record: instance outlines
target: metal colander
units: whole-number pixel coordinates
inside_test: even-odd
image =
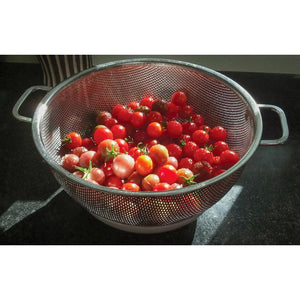
[[[262,122],[259,108],[251,96],[238,84],[226,77],[212,70],[192,64],[170,60],[152,59],[137,59],[135,60],[126,60],[100,65],[80,73],[68,79],[49,91],[39,105],[34,115],[32,123],[34,141],[41,155],[49,164],[56,179],[68,194],[96,217],[102,221],[114,227],[127,231],[148,233],[168,231],[184,225],[194,220],[202,213],[213,205],[225,195],[235,183],[239,177],[245,164],[259,145],[262,133]],[[212,127],[218,125],[225,127],[228,133],[227,141],[232,149],[238,153],[241,159],[238,163],[229,170],[219,176],[198,184],[181,189],[162,192],[139,192],[123,191],[95,185],[78,178],[66,171],[60,166],[61,160],[61,140],[68,132],[76,131],[85,136],[89,134],[95,123],[95,115],[101,110],[111,111],[112,107],[119,103],[126,104],[133,100],[140,101],[145,95],[153,95],[158,98],[169,101],[172,94],[178,90],[183,90],[187,95],[189,104],[193,107],[195,112],[204,116],[206,124]]]

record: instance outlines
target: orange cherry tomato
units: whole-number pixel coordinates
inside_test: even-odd
[[[157,139],[155,138],[159,138],[162,134],[162,130],[163,132],[161,124],[157,122],[151,122],[147,127],[146,131],[147,131],[148,136]]]
[[[135,183],[131,182],[127,182],[128,183],[124,183],[122,186],[122,190],[136,191],[140,191],[140,189],[139,185],[138,185]]]
[[[153,169],[153,162],[151,158],[147,155],[140,155],[136,160],[135,164],[135,168],[138,173],[143,176],[145,176],[151,173]]]

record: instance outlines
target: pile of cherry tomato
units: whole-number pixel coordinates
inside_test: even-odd
[[[95,184],[117,189],[136,191],[162,191],[181,188],[207,180],[224,172],[238,162],[239,158],[238,154],[230,149],[226,141],[227,133],[226,129],[220,126],[210,127],[206,124],[202,115],[194,113],[193,109],[188,103],[187,95],[182,91],[176,91],[168,102],[149,96],[143,98],[140,102],[132,101],[126,106],[119,104],[113,107],[112,111],[100,111],[95,121],[95,126],[89,137],[81,137],[79,133],[73,132],[67,134],[62,141],[62,146],[70,150],[63,156],[61,164],[63,168],[71,172],[76,176]]]

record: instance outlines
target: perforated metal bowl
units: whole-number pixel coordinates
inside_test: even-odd
[[[237,181],[246,163],[253,154],[261,142],[262,130],[262,120],[259,107],[249,93],[234,81],[219,73],[204,67],[193,64],[171,60],[153,59],[120,60],[119,61],[96,66],[80,73],[68,79],[49,91],[40,103],[34,114],[32,121],[33,137],[38,151],[49,165],[56,179],[67,193],[97,218],[113,227],[132,232],[150,233],[167,231],[180,227],[193,221],[202,213],[213,205],[225,195]],[[237,164],[219,176],[198,184],[181,189],[162,192],[134,192],[118,190],[92,184],[76,177],[65,170],[60,166],[61,158],[59,150],[61,146],[61,140],[69,131],[77,131],[84,136],[89,133],[90,125],[95,123],[94,115],[101,110],[109,110],[118,103],[125,104],[134,99],[138,101],[147,95],[153,95],[161,99],[170,100],[171,95],[178,90],[186,91],[189,104],[193,106],[195,112],[204,116],[207,126],[221,125],[225,127],[228,133],[227,141],[232,149],[238,153],[241,159]],[[25,92],[14,109],[14,116],[20,119],[25,118],[18,114],[18,109],[26,96]],[[288,135],[287,127],[284,123],[284,132],[281,138],[273,142],[273,144],[284,142]],[[284,116],[279,108],[270,107],[280,114],[285,123]]]

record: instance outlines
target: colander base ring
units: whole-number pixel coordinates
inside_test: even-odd
[[[119,230],[128,232],[132,233],[143,234],[154,234],[167,232],[175,230],[180,228],[191,223],[196,220],[199,216],[199,215],[194,216],[188,219],[172,224],[161,226],[145,226],[129,225],[115,222],[101,217],[92,213],[91,213],[94,217],[109,226]]]

